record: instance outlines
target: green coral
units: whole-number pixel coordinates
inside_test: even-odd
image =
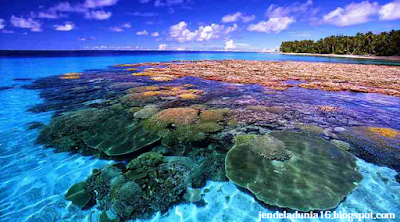
[[[74,185],[70,188],[65,196],[65,198],[81,208],[83,208],[91,201],[93,197],[91,193],[85,190],[85,182],[81,182]]]
[[[279,140],[274,137],[268,135],[260,136],[254,136],[252,135],[253,138],[246,140],[242,140],[240,144],[247,147],[255,154],[265,158],[269,160],[275,160],[284,161],[290,159],[291,155],[291,154],[287,149],[286,151],[285,144],[281,141]]]
[[[250,143],[248,142],[256,138],[258,136],[254,134],[241,134],[243,135],[238,135],[234,137],[234,141],[235,145],[240,145]]]
[[[54,147],[58,149],[58,151],[64,151],[77,150],[82,148],[81,143],[80,134],[86,130],[88,130],[94,127],[98,124],[106,120],[115,113],[113,111],[106,109],[86,109],[68,113],[63,115],[53,118],[51,122],[47,125],[43,127],[37,140],[38,143],[44,144],[48,146]]]
[[[107,166],[99,172],[95,172],[87,179],[86,183],[89,190],[96,194],[96,199],[100,205],[99,207],[105,212],[110,210],[116,213],[120,219],[145,218],[150,217],[152,213],[159,211],[165,211],[169,208],[171,204],[181,201],[187,187],[193,187],[195,179],[202,178],[202,172],[197,166],[200,164],[191,158],[174,156],[170,157],[164,157],[160,154],[156,152],[149,152],[141,155],[130,162],[126,168],[122,169],[116,165]],[[146,175],[140,178],[132,179],[130,175],[146,171]]]
[[[198,125],[199,129],[204,132],[209,133],[215,133],[223,130],[224,128],[224,127],[217,123],[213,122],[205,122],[207,123],[202,123]]]
[[[125,118],[118,116],[111,118],[104,122],[99,124],[94,128],[84,133],[83,139],[86,145],[94,149],[100,150],[105,153],[109,156],[118,156],[128,154],[136,151],[142,148],[150,145],[158,141],[161,138],[155,133],[153,133],[146,130],[139,124],[135,122],[127,121]]]
[[[154,115],[148,119],[142,121],[142,124],[146,130],[157,133],[158,135],[162,137],[162,144],[168,146],[172,146],[183,143],[195,142],[205,140],[209,134],[216,133],[223,130],[223,121],[230,112],[229,110],[225,109],[206,110],[200,111],[197,109],[188,107],[190,108],[174,108],[166,109]]]
[[[330,143],[319,138],[297,133],[287,132],[274,132],[269,135],[281,141],[285,144],[285,149],[291,152],[292,157],[284,161],[277,161],[268,159],[256,154],[249,148],[248,143],[241,143],[243,140],[249,142],[248,138],[242,137],[239,141],[228,153],[226,157],[226,176],[237,185],[247,189],[255,195],[257,199],[267,204],[300,211],[323,210],[334,209],[350,192],[357,188],[358,184],[362,179],[362,175],[360,174],[354,157],[350,154],[342,150]]]

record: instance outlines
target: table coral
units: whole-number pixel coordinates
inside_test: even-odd
[[[358,184],[363,178],[359,172],[355,159],[350,153],[343,151],[329,142],[318,138],[290,132],[272,132],[271,136],[284,143],[285,149],[291,153],[291,158],[283,161],[272,160],[260,155],[254,153],[247,143],[241,143],[235,145],[228,153],[226,157],[226,176],[237,185],[247,189],[255,195],[257,199],[267,204],[284,208],[306,212],[314,210],[326,210],[335,208],[350,192],[357,188]],[[258,136],[252,135],[245,139],[240,137],[240,141],[254,142],[253,138]]]

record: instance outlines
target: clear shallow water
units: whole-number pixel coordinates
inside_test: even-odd
[[[40,99],[38,91],[25,90],[19,87],[31,81],[14,81],[15,78],[30,78],[34,79],[71,72],[79,72],[92,69],[103,69],[108,66],[120,63],[131,63],[161,61],[206,59],[246,59],[269,60],[287,60],[329,62],[378,62],[370,61],[318,57],[283,56],[275,54],[241,53],[140,53],[132,55],[121,55],[58,57],[16,57],[10,58],[0,57],[0,87],[10,86],[10,89],[0,90],[0,221],[87,221],[92,210],[82,211],[64,199],[64,195],[70,186],[85,179],[94,168],[98,168],[111,162],[88,157],[63,153],[56,153],[51,149],[45,149],[41,146],[33,143],[38,134],[37,130],[28,130],[29,123],[35,121],[46,123],[50,120],[52,112],[37,114],[26,112],[29,107],[44,102]],[[209,182],[206,187],[211,188],[209,193],[205,194],[204,198],[208,203],[207,207],[201,209],[189,204],[180,205],[170,210],[168,214],[162,216],[156,215],[152,221],[253,221],[258,219],[258,211],[269,212],[254,201],[253,197],[240,191],[231,183],[221,183]],[[337,209],[349,212],[391,212],[400,213],[399,197],[400,185],[394,181],[395,171],[385,167],[381,167],[359,160],[358,164],[364,177],[360,188],[353,192]],[[398,129],[399,100],[391,97],[369,94],[359,94],[355,99],[354,94],[346,93],[335,94],[314,92],[307,94],[303,94],[302,103],[312,102],[319,97],[323,102],[351,107],[358,109],[365,106],[365,116],[369,115],[376,109],[381,115],[381,123]],[[273,102],[279,102],[282,95],[286,100],[291,97],[277,93]],[[378,173],[387,177],[388,182],[384,183]],[[250,87],[249,91],[253,93],[258,90]],[[226,195],[230,196],[230,202],[226,203]],[[294,95],[299,92],[293,91],[289,93]],[[250,209],[242,207],[250,205]]]

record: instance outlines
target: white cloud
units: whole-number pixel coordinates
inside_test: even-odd
[[[158,15],[157,13],[151,12],[143,12],[135,11],[137,12],[129,13],[128,13],[129,15],[141,17],[154,17]]]
[[[271,18],[292,17],[301,15],[301,14],[305,13],[310,10],[313,4],[312,0],[308,0],[306,3],[302,3],[296,2],[286,6],[281,6],[277,7],[276,5],[272,4],[271,4],[265,13],[266,16],[270,18]]]
[[[150,35],[154,37],[158,37],[159,35],[159,33],[158,32],[154,32]]]
[[[70,31],[74,29],[75,27],[75,26],[72,22],[67,21],[64,25],[54,25],[56,31]]]
[[[240,12],[235,12],[237,13],[225,15],[221,20],[223,23],[227,23],[236,22],[240,20],[241,20],[245,23],[247,23],[256,19],[255,15],[251,15],[247,16],[244,14]]]
[[[199,34],[196,40],[201,42],[203,41],[207,41],[213,39],[217,39],[220,37],[220,33],[223,33],[225,28],[223,25],[213,24],[206,26],[200,26],[197,32],[199,33]]]
[[[96,40],[96,38],[94,37],[91,37],[87,38],[79,38],[80,41],[85,41],[92,40]]]
[[[236,48],[236,45],[235,45],[233,40],[232,39],[225,42],[225,50],[231,50]]]
[[[124,28],[128,28],[126,29],[131,28],[131,23],[128,22],[124,24],[120,27]]]
[[[52,13],[57,12],[71,12],[84,13],[88,11],[86,8],[81,5],[73,5],[68,2],[61,2],[49,8],[48,11],[48,12]]]
[[[188,26],[186,22],[182,21],[177,24],[173,26],[170,27],[169,34],[170,39],[172,39],[176,40],[180,42],[197,41],[201,42],[208,41],[212,39],[217,39],[221,37],[221,35],[225,35],[227,29],[226,29],[224,25],[214,24],[214,23],[210,25],[197,27],[199,28],[198,29],[194,31],[190,31],[187,27]],[[229,29],[229,32],[236,28],[234,26]]]
[[[0,30],[4,29],[5,25],[5,20],[0,18]]]
[[[238,28],[237,24],[233,24],[233,26],[227,27],[225,31],[225,34],[228,34],[237,30]]]
[[[171,38],[175,39],[180,42],[182,42],[191,41],[195,39],[197,35],[197,31],[195,32],[191,32],[187,27],[187,23],[183,21],[182,21],[177,24],[170,27],[169,34]]]
[[[136,32],[136,35],[142,36],[143,35],[148,35],[148,34],[147,30],[142,30],[144,31],[140,31]]]
[[[20,18],[13,15],[10,21],[13,26],[19,28],[24,28],[29,29],[33,32],[40,32],[41,30],[41,23],[32,19],[33,18]]]
[[[180,5],[192,3],[192,0],[155,0],[154,2],[154,6],[156,7],[171,6],[176,5]]]
[[[53,19],[68,18],[68,15],[60,13],[58,13],[55,11],[49,11],[45,12],[40,12],[36,14],[37,13],[31,12],[31,18],[40,18],[49,19]]]
[[[283,17],[281,18],[271,18],[267,21],[260,21],[260,22],[256,24],[252,24],[248,26],[248,31],[262,32],[267,33],[279,33],[284,30],[286,30],[289,26],[291,24],[297,21],[292,17]]]
[[[165,50],[166,49],[168,45],[166,44],[161,44],[158,46],[158,50]]]
[[[86,12],[84,17],[87,19],[104,20],[109,19],[112,15],[112,13],[111,12],[107,12],[103,10],[98,10],[100,11],[94,11]]]
[[[85,8],[99,8],[103,7],[110,6],[117,4],[118,0],[86,0],[83,4]]]
[[[179,51],[185,51],[187,49],[183,46],[178,47],[176,50]]]
[[[110,12],[105,12],[102,8],[115,5],[120,0],[86,0],[82,3],[76,4],[72,4],[68,2],[62,2],[58,3],[51,7],[46,10],[42,10],[41,12],[36,13],[32,12],[31,15],[32,18],[39,18],[54,19],[67,18],[69,14],[63,14],[58,12],[70,13],[71,12],[76,13],[80,13],[84,15],[84,18],[89,19],[104,20],[110,18],[113,14]],[[102,10],[92,11],[97,8],[99,8]]]
[[[379,6],[377,2],[371,3],[368,1],[364,1],[359,3],[352,3],[348,5],[344,8],[339,7],[327,14],[323,16],[323,22],[328,24],[332,24],[338,26],[347,26],[365,23],[370,21],[371,16],[376,15],[379,11]]]
[[[126,29],[130,29],[131,27],[131,23],[127,22],[128,23],[125,23],[119,26],[110,27],[109,30],[113,32],[123,32],[125,28]]]
[[[110,27],[109,30],[113,32],[123,32],[124,30],[120,27]]]
[[[379,11],[380,19],[381,20],[393,20],[400,19],[400,1],[393,1],[393,2],[383,5]]]
[[[10,30],[2,29],[4,30],[1,30],[2,33],[9,34],[16,33],[14,31]]]

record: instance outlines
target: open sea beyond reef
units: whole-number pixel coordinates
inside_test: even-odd
[[[42,124],[48,124],[56,111],[66,112],[60,108],[54,109],[28,110],[34,106],[38,107],[45,102],[45,96],[55,92],[49,92],[45,89],[33,90],[28,87],[37,80],[67,73],[89,73],[89,75],[98,75],[108,69],[108,75],[119,72],[115,65],[152,62],[171,62],[175,60],[218,60],[227,59],[316,62],[393,65],[400,64],[388,61],[287,55],[260,53],[196,52],[130,52],[90,51],[16,52],[9,53],[2,51],[0,55],[0,222],[18,221],[41,222],[64,221],[99,221],[100,210],[96,205],[89,209],[81,209],[64,198],[70,186],[87,179],[93,169],[98,169],[116,161],[68,152],[57,152],[36,142]],[[284,107],[293,116],[296,112],[304,120],[319,124],[323,129],[345,126],[376,126],[400,130],[400,97],[368,93],[337,92],[303,89],[295,86],[284,91],[270,90],[256,84],[248,85],[224,83],[190,77],[185,77],[171,82],[182,85],[189,84],[211,95],[216,95],[206,104],[210,106],[254,105],[261,101],[272,106]],[[199,222],[236,222],[259,221],[259,212],[272,213],[281,209],[264,205],[249,192],[237,186],[231,181],[219,182],[208,180],[201,190],[201,204],[186,202],[174,205],[165,212],[152,214],[149,219],[138,219],[134,221]],[[398,221],[400,217],[400,184],[396,180],[397,171],[384,165],[378,165],[356,157],[356,163],[363,178],[356,189],[347,196],[333,211],[347,213],[395,213],[398,218],[377,220],[375,221]],[[336,116],[324,115],[309,117],[311,106],[334,106],[350,112]],[[273,221],[348,221],[348,219],[277,219]],[[149,81],[149,77],[137,76],[137,85],[160,84]],[[261,132],[262,126],[244,128],[244,132]],[[343,124],[335,123],[332,118],[340,121],[340,117],[352,119]],[[232,96],[225,92],[232,88],[239,89]],[[321,176],[322,181],[329,176]],[[275,130],[280,127],[272,126]],[[321,132],[327,134],[332,132]]]

